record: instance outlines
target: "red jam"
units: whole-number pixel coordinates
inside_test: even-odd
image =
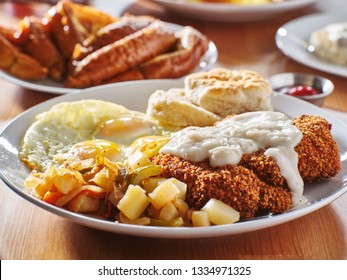
[[[292,86],[288,86],[276,89],[274,90],[276,91],[282,93],[280,94],[285,94],[293,96],[302,97],[306,96],[310,96],[318,94],[322,93],[321,92],[320,90],[312,86],[311,86],[299,84],[298,85]]]
[[[317,89],[311,86],[300,85],[296,85],[296,86],[291,87],[284,93],[294,96],[308,96],[318,94],[319,92]]]

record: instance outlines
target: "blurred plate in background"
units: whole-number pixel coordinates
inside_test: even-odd
[[[338,11],[334,13],[322,13],[310,15],[295,19],[285,24],[281,27],[278,30],[275,38],[277,46],[285,55],[298,62],[309,67],[329,73],[344,77],[347,77],[347,67],[331,63],[323,60],[307,50],[305,46],[309,40],[311,33],[331,23],[346,22],[347,18],[347,13]]]
[[[253,6],[246,6],[231,4],[222,4],[191,2],[184,0],[145,0],[159,4],[165,7],[170,11],[194,18],[208,20],[229,22],[246,21],[252,21],[276,17],[286,12],[308,7],[322,1],[320,0],[284,0],[283,2],[277,3]]]

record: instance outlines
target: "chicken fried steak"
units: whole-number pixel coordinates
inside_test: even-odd
[[[303,115],[294,120],[294,125],[298,127],[303,134],[303,138],[299,144],[297,145],[295,149],[299,157],[298,169],[302,177],[305,182],[312,182],[333,177],[340,171],[341,167],[340,155],[338,146],[330,132],[331,130],[331,125],[324,118],[316,116],[307,115]]]
[[[263,149],[253,153],[243,155],[238,165],[229,165],[213,167],[207,161],[199,162],[192,162],[171,154],[159,154],[153,157],[152,162],[163,167],[163,177],[173,177],[187,184],[187,201],[190,207],[200,209],[211,198],[216,198],[228,204],[236,210],[240,212],[240,216],[244,218],[251,218],[261,213],[281,213],[290,209],[293,204],[291,192],[288,187],[286,179],[282,176],[281,171],[275,160],[265,155]],[[303,137],[295,149],[298,154],[298,170],[304,182],[312,182],[335,176],[341,168],[338,147],[330,132],[331,126],[324,118],[313,116],[303,115],[294,120],[293,124],[302,131]]]
[[[202,208],[210,198],[216,198],[231,206],[236,210],[240,212],[240,216],[244,218],[252,218],[259,212],[267,212],[280,213],[289,209],[292,204],[291,195],[289,189],[275,186],[270,186],[260,180],[252,171],[241,166],[231,165],[213,168],[206,162],[196,163],[184,160],[176,156],[168,154],[159,154],[152,159],[152,163],[163,166],[163,171],[162,176],[169,178],[173,177],[187,184],[187,201],[190,207],[198,209]]]

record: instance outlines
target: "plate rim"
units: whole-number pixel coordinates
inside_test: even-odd
[[[10,179],[5,176],[4,172],[0,167],[0,177],[9,188],[26,200],[39,207],[73,222],[89,227],[121,234],[146,237],[167,238],[201,238],[223,236],[238,234],[267,228],[293,220],[313,212],[330,203],[342,195],[347,191],[347,178],[343,181],[343,185],[327,197],[304,207],[299,209],[293,209],[287,212],[278,215],[268,216],[265,224],[260,222],[254,222],[262,218],[258,218],[230,225],[216,226],[208,228],[176,228],[166,227],[166,228],[117,224],[115,222],[102,220],[99,218],[92,218],[82,214],[74,213],[70,211],[45,203],[41,200],[32,196],[25,190],[23,186],[18,186],[12,183]],[[0,133],[0,150],[3,148],[1,144],[4,139],[4,135],[8,129],[24,119],[29,115],[36,115],[37,111],[44,111],[51,106],[64,101],[70,101],[84,99],[98,99],[91,96],[101,90],[110,89],[114,90],[113,95],[117,88],[134,87],[135,84],[140,87],[148,83],[154,83],[158,89],[166,85],[169,89],[173,85],[182,85],[184,81],[162,80],[145,80],[147,81],[128,82],[110,85],[99,86],[68,95],[64,95],[56,97],[36,105],[20,114],[5,126],[5,127]],[[294,97],[282,95],[278,98],[302,104],[309,110],[322,110],[313,105]],[[347,129],[346,124],[329,113],[324,111],[324,114]],[[83,98],[84,93],[88,91],[87,98]]]

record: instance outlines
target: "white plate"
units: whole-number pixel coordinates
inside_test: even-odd
[[[231,4],[222,4],[194,2],[189,2],[185,0],[147,0],[150,1],[155,2],[165,7],[174,12],[187,16],[199,19],[219,21],[230,22],[262,20],[279,16],[285,12],[287,12],[307,7],[317,3],[322,0],[286,0],[283,2],[263,5],[251,6],[246,6]]]
[[[44,92],[55,94],[64,94],[76,92],[80,91],[80,89],[66,88],[62,82],[58,82],[48,79],[41,81],[27,81],[20,79],[8,74],[5,72],[0,70],[0,78],[1,78],[9,82],[17,85],[27,89]],[[210,41],[207,52],[205,54],[201,59],[198,66],[193,70],[196,72],[206,70],[210,67],[217,61],[218,57],[218,51],[215,44],[211,41]],[[166,24],[174,31],[180,30],[183,26],[171,23]]]
[[[304,194],[309,201],[299,208],[290,210],[289,212],[278,215],[260,217],[255,219],[228,225],[199,228],[190,228],[186,227],[178,228],[139,226],[120,224],[95,218],[82,214],[78,214],[53,206],[33,197],[26,192],[22,183],[30,172],[18,157],[18,148],[21,140],[26,130],[31,124],[38,113],[48,110],[54,104],[65,101],[71,101],[83,99],[100,99],[117,103],[134,110],[146,111],[148,97],[157,89],[166,89],[183,86],[183,80],[149,80],[147,81],[129,82],[103,86],[87,89],[75,94],[63,95],[40,104],[26,111],[11,122],[0,135],[0,176],[7,185],[15,192],[35,205],[74,222],[90,227],[111,232],[131,235],[162,238],[193,238],[229,235],[252,231],[269,227],[293,220],[316,210],[328,204],[343,194],[347,189],[347,141],[347,126],[341,121],[316,106],[293,97],[280,95],[273,97],[273,103],[276,110],[281,111],[290,116],[295,117],[302,113],[320,115],[325,117],[333,126],[332,132],[339,146],[341,152],[342,170],[335,178],[313,185],[306,185]]]
[[[312,32],[329,24],[339,22],[346,22],[347,18],[347,13],[342,11],[341,12],[327,13],[322,13],[305,16],[291,21],[285,24],[277,30],[276,36],[275,38],[277,46],[284,54],[296,61],[309,67],[340,76],[347,77],[347,67],[342,66],[327,62],[319,58],[305,49],[304,43],[309,41],[309,38]]]

